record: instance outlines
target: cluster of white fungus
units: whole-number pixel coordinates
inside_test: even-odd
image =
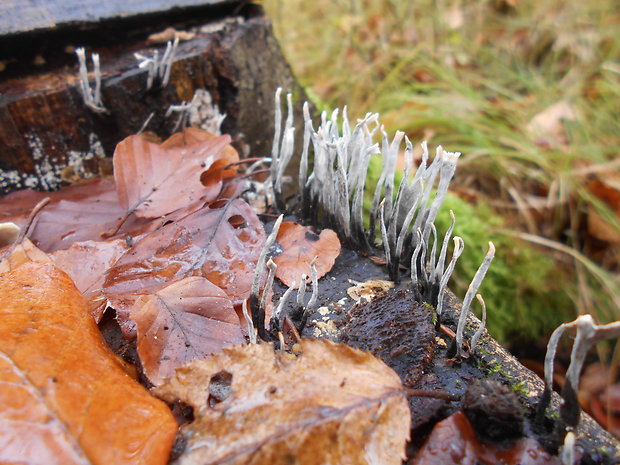
[[[292,95],[287,95],[287,113],[283,123],[280,88],[275,93],[275,124],[270,179],[276,206],[282,211],[296,207],[303,217],[310,219],[314,224],[333,228],[346,243],[365,253],[382,247],[390,279],[399,281],[401,264],[409,264],[412,287],[415,297],[436,306],[438,319],[442,316],[447,283],[465,246],[461,237],[451,237],[456,219],[451,211],[452,223],[440,244],[434,222],[447,193],[449,184],[454,175],[460,153],[446,151],[438,146],[431,162],[426,142],[421,144],[422,156],[419,166],[414,169],[413,146],[403,132],[397,131],[393,138],[389,137],[380,123],[378,113],[368,113],[352,127],[345,108],[341,112],[336,108],[329,116],[325,111],[321,114],[319,126],[315,131],[307,102],[303,107],[304,126],[302,149],[299,158],[298,191],[297,202],[288,203],[284,195],[287,168],[295,154],[295,134]],[[461,355],[463,333],[470,306],[493,258],[495,249],[490,242],[489,250],[466,295],[457,329],[457,355]],[[364,217],[364,199],[368,184],[368,172],[373,155],[381,158],[381,173],[374,189],[367,224]],[[397,161],[404,147],[405,166],[401,182],[396,184]],[[455,245],[451,261],[446,265],[449,244],[453,238]]]

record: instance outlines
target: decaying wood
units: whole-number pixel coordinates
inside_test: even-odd
[[[269,21],[262,14],[251,17],[233,16],[196,28],[194,38],[178,44],[169,84],[164,89],[156,85],[146,91],[147,70],[138,68],[135,52],[151,57],[155,49],[162,55],[166,45],[147,46],[146,37],[127,43],[123,47],[88,49],[101,54],[102,86],[102,101],[109,112],[97,114],[86,108],[79,90],[77,62],[41,73],[5,79],[0,85],[0,146],[4,147],[0,159],[0,191],[5,193],[26,187],[44,190],[55,189],[65,181],[73,181],[109,171],[109,159],[117,143],[130,134],[139,132],[151,114],[151,118],[145,129],[166,138],[178,124],[179,114],[165,115],[168,107],[192,101],[196,90],[205,89],[198,100],[204,110],[211,102],[221,114],[226,114],[221,130],[232,135],[234,144],[243,156],[252,155],[261,156],[269,154],[273,127],[273,92],[280,86],[303,97],[273,35]]]
[[[231,0],[110,0],[106,1],[92,0],[57,0],[42,2],[35,0],[5,0],[0,5],[0,34],[13,34],[56,27],[77,22],[84,23],[93,23],[103,20],[118,17],[119,15],[128,16],[144,14],[151,14],[173,8],[188,7],[226,3],[230,4]]]

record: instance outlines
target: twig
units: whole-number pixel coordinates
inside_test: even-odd
[[[461,399],[460,397],[446,392],[439,392],[426,390],[422,390],[404,386],[405,391],[409,397],[418,397],[433,398],[452,401],[460,401]]]
[[[51,201],[50,197],[46,197],[38,202],[33,209],[29,215],[23,228],[21,229],[19,234],[13,243],[4,253],[0,261],[3,261],[7,258],[13,253],[15,249],[27,236],[32,226],[35,222],[35,220],[40,211]]]

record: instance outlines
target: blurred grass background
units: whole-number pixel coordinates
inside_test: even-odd
[[[369,111],[381,112],[381,121],[389,132],[402,129],[415,144],[427,139],[431,147],[441,144],[448,150],[462,152],[452,191],[437,222],[439,230],[447,228],[449,207],[457,216],[456,234],[464,237],[466,248],[450,286],[461,298],[492,240],[499,251],[481,289],[489,308],[488,325],[492,335],[504,343],[544,340],[557,325],[582,313],[592,313],[601,324],[620,318],[620,4],[617,0],[582,1],[572,0],[421,0],[415,1],[381,0],[263,0],[263,4],[294,73],[320,110],[348,105],[350,116],[360,116]]]

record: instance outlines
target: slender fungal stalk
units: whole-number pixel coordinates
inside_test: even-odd
[[[482,309],[482,314],[481,323],[479,327],[471,339],[470,345],[472,353],[476,353],[475,352],[476,347],[485,328],[486,324],[486,320],[487,314],[486,309],[486,305],[483,298],[480,293],[475,295],[477,299],[481,305]]]
[[[471,282],[463,302],[456,332],[457,358],[461,357],[462,349],[462,344],[463,334],[467,317],[471,303],[478,290],[495,255],[495,248],[492,242],[489,242],[489,249],[483,261]]]

